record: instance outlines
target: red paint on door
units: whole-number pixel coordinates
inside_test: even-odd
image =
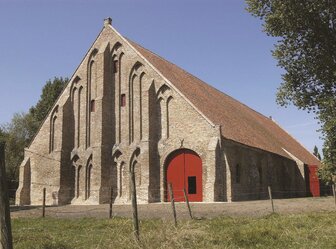
[[[171,183],[172,185],[173,190],[174,198],[176,201],[182,201],[179,199],[183,198],[183,193],[182,191],[184,187],[184,153],[179,153],[181,154],[178,154],[172,158],[168,165],[167,172],[167,192],[168,190],[168,184]],[[167,200],[170,201],[170,197],[168,193],[167,194]]]
[[[317,173],[318,169],[318,166],[314,165],[310,165],[308,166],[309,172],[309,183],[311,195],[314,197],[319,197],[320,195],[320,186],[318,177]]]
[[[202,191],[202,161],[200,157],[195,153],[189,150],[180,150],[175,152],[171,158],[168,162],[167,171],[167,184],[166,188],[168,191],[168,184],[172,183],[174,198],[177,202],[181,201],[185,201],[183,191],[184,187],[188,196],[189,201],[194,202],[201,202],[203,194]],[[168,193],[166,200],[170,200]]]

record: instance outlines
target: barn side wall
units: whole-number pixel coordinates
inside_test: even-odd
[[[306,196],[306,189],[304,175],[301,170],[302,166],[293,160],[274,154],[250,147],[228,140],[223,140],[224,150],[230,170],[230,174],[231,188],[228,188],[228,195],[230,195],[232,201],[264,199],[268,199],[268,186],[271,186],[273,198],[282,198],[301,197]]]

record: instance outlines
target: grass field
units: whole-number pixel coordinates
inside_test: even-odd
[[[336,212],[317,213],[288,215],[281,215],[275,214],[259,218],[237,217],[220,217],[212,219],[196,220],[186,220],[180,221],[176,229],[171,221],[157,219],[145,220],[140,221],[140,242],[136,244],[132,232],[132,220],[124,218],[102,219],[87,218],[77,219],[37,218],[18,218],[12,220],[14,248],[19,249],[64,249],[81,248],[85,249],[98,248],[151,248],[155,249],[162,248],[288,248],[310,248],[319,249],[336,248]]]

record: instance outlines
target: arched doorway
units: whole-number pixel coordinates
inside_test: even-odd
[[[184,149],[175,151],[168,156],[166,171],[166,189],[168,192],[168,184],[171,183],[173,188],[173,192],[175,201],[185,201],[184,196],[183,189],[185,189],[188,196],[189,201],[201,202],[203,194],[202,191],[202,161],[200,157],[194,152],[190,150]],[[165,200],[169,201],[170,199],[168,193]]]

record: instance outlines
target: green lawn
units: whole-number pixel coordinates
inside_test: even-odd
[[[272,215],[259,218],[235,217],[220,217],[213,219],[180,221],[176,229],[171,221],[155,220],[144,220],[140,222],[140,233],[141,241],[136,244],[132,232],[132,220],[123,218],[103,219],[86,218],[82,219],[65,219],[49,218],[43,219],[21,218],[12,220],[14,248],[18,249],[41,248],[47,249],[78,248],[88,249],[93,248],[151,248],[155,249],[162,248],[281,248],[312,248],[316,249],[323,248],[336,248],[336,212],[292,215]]]

